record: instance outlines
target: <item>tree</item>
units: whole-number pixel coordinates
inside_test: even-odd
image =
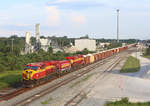
[[[53,48],[50,46],[48,49],[48,53],[51,54],[53,53]]]
[[[150,48],[149,46],[146,50],[145,55],[150,55]]]
[[[84,36],[80,37],[80,39],[88,39],[89,37],[89,35],[87,34]]]
[[[89,52],[90,51],[86,48],[82,51],[84,55],[88,54]]]

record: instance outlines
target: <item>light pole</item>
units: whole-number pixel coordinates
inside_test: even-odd
[[[121,10],[117,9],[117,43],[119,43],[119,11]]]

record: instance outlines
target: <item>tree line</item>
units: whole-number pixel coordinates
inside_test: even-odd
[[[69,56],[77,54],[84,54],[93,53],[85,49],[83,51],[79,51],[73,54],[69,53],[65,53],[58,51],[57,53],[53,53],[53,50],[51,46],[49,47],[48,52],[43,51],[42,49],[35,53],[28,54],[22,55],[21,56],[21,52],[25,47],[25,37],[18,37],[17,35],[13,35],[13,36],[7,38],[1,37],[0,40],[0,68],[1,68],[0,72],[4,71],[17,70],[21,70],[23,69],[25,64],[36,62],[46,61],[53,60],[64,60],[66,56]],[[57,37],[54,36],[50,37],[46,37],[49,38],[56,42],[59,47],[70,46],[70,43],[74,44],[74,42],[75,38],[67,38],[67,36],[61,37]],[[31,37],[31,44],[34,44],[35,40],[35,37]]]

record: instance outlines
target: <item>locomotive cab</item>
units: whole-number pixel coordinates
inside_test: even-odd
[[[32,80],[32,77],[35,71],[39,70],[39,67],[35,66],[25,66],[23,73],[23,79],[28,80]]]
[[[50,74],[54,74],[52,73],[56,72],[57,68],[57,63],[59,62],[55,61],[47,61],[49,62],[44,62],[32,63],[25,65],[25,67],[22,74],[23,82],[23,86],[27,87],[31,87],[37,84],[38,84],[44,80],[48,79]]]
[[[25,85],[29,85],[33,83],[34,83],[34,81],[33,77],[34,73],[35,73],[41,68],[37,66],[32,66],[26,65],[22,74],[23,80],[23,84]]]

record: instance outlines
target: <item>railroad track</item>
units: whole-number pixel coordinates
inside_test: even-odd
[[[0,101],[6,100],[6,101],[13,98],[14,97],[24,93],[35,88],[50,82],[58,78],[59,77],[55,78],[54,78],[49,81],[49,80],[39,85],[32,88],[21,88],[9,94],[8,94],[1,96],[0,97]],[[98,65],[101,65],[108,62],[109,60],[117,56],[118,56],[118,54],[114,54],[116,55],[113,55],[109,57],[99,61],[93,64],[89,65],[85,67],[80,70],[78,69],[79,70],[75,70],[73,71],[78,71],[78,72],[87,70],[91,70],[90,71],[96,68],[100,66]],[[27,97],[27,98],[19,102],[14,104],[14,105],[18,105],[22,103],[26,104],[25,101],[28,100],[27,104],[32,102],[30,100],[31,97]],[[42,96],[38,96],[41,94],[36,94],[31,96],[35,97],[34,96],[38,98]],[[64,84],[60,85],[60,86],[56,86],[56,88],[60,87],[61,86],[67,84],[67,81],[66,84],[64,80]],[[71,73],[66,73],[66,74],[60,77],[59,78],[63,77],[68,74],[69,74]],[[70,82],[71,81],[77,78],[76,76],[76,78],[72,77],[75,78],[71,80],[70,78]],[[82,75],[82,74],[79,76],[78,74],[78,77],[83,76]],[[50,88],[52,89],[51,92],[52,92],[54,88]],[[118,53],[121,54],[123,53]],[[89,72],[89,71],[85,71],[88,72]],[[45,95],[44,93],[43,96]],[[37,99],[32,99],[35,100]],[[126,52],[125,50],[124,52]]]
[[[93,89],[90,89],[85,92],[85,90],[82,90],[76,95],[65,104],[65,106],[78,106],[81,101],[86,98],[88,93],[91,93],[89,92]],[[109,75],[104,73],[108,72],[106,73],[113,71],[111,70],[119,64],[117,63],[121,63],[119,62],[128,56],[126,56],[124,57],[119,58],[117,61],[111,63],[111,64],[108,68],[104,69],[106,70],[104,71],[99,75],[98,74],[97,78],[101,76],[102,76],[103,79],[106,75]],[[89,85],[85,87],[86,89],[89,88],[94,88],[92,87],[88,87],[91,86],[91,82]]]
[[[31,88],[23,88],[23,87],[16,90],[8,94],[2,95],[0,97],[0,102],[5,100],[6,101],[10,99],[12,99],[12,98],[24,93],[25,92],[26,92],[38,87],[51,82],[54,80],[58,79],[56,78],[61,78],[68,74],[69,74],[71,73],[67,73],[59,77],[54,76],[50,79],[49,80],[42,83]],[[99,61],[97,62],[103,63],[112,58],[117,55],[114,55],[101,61]],[[71,71],[72,72],[78,71],[79,70],[83,68],[89,67],[93,66],[91,67],[94,68],[96,63],[92,64],[90,66],[82,67],[82,68]]]
[[[100,66],[98,65],[101,65],[106,63],[109,62],[105,60],[105,63],[104,61],[95,63],[95,64],[91,66],[87,69],[84,69],[81,73],[79,70],[79,73],[68,78],[58,83],[54,84],[54,85],[49,87],[45,89],[44,89],[38,93],[32,95],[12,105],[15,106],[21,106],[19,105],[23,106],[26,106],[32,102],[44,96],[45,95],[46,95],[52,92],[58,88],[69,83],[70,82],[86,74],[96,68]],[[119,56],[118,55],[118,60],[122,61],[120,60],[123,59],[124,58],[122,58]],[[115,56],[110,57],[112,58]],[[113,63],[112,66],[114,65]],[[119,59],[120,57],[121,59]],[[68,104],[67,106],[69,106]],[[116,61],[115,62],[116,64]]]
[[[58,79],[56,78],[61,78],[67,75],[67,74],[71,74],[69,73],[65,73],[65,74],[59,77],[55,76],[54,76],[50,79],[42,83],[31,88],[24,88],[22,87],[10,93],[5,95],[1,95],[0,98],[0,102],[6,100],[4,101],[8,101],[8,100],[13,98],[21,94],[23,94],[23,93],[31,90],[38,87],[51,82],[54,80]],[[108,61],[108,60],[113,58],[119,54],[114,54],[116,55],[113,55],[109,57],[102,60],[96,62],[96,63],[83,67],[79,68],[79,69],[72,70],[71,72],[80,71],[80,69],[82,70],[83,69],[84,71],[84,68],[87,69],[90,67],[94,69],[97,64],[99,65],[104,63]]]
[[[82,90],[76,95],[65,104],[65,106],[78,106],[81,101],[87,97],[87,94],[89,94],[94,86],[95,85],[92,85],[95,81],[91,84],[91,83],[85,87],[86,89],[89,88],[86,92],[85,89]],[[111,70],[113,69],[124,59],[129,56],[130,52],[131,53],[135,50],[131,50],[127,52],[129,54],[127,55],[120,58],[115,62],[110,65],[110,67],[109,67],[104,71],[101,73],[100,72],[100,76],[99,74],[96,79],[100,77],[101,76],[102,76],[101,79],[102,79],[108,75],[108,74],[105,73],[108,72],[106,73],[113,71]]]

